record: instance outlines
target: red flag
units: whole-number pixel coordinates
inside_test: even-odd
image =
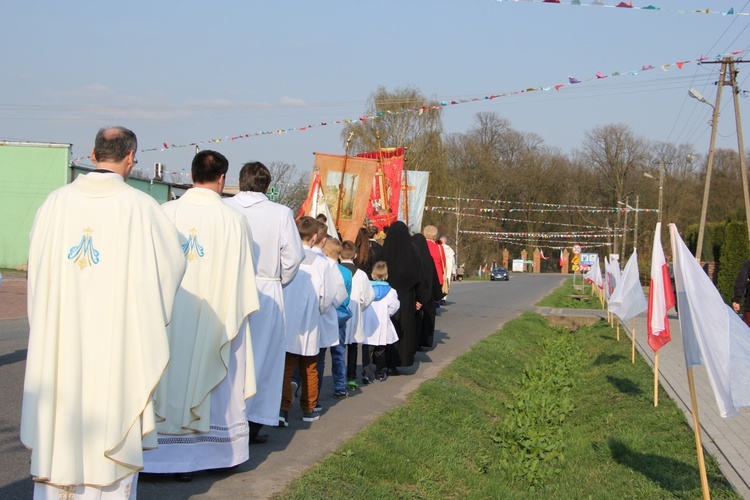
[[[378,169],[371,193],[366,215],[376,227],[381,230],[390,225],[397,220],[401,188],[401,182],[405,149],[401,148],[388,148],[377,151],[357,154],[357,157],[375,159],[379,160]]]
[[[657,223],[654,239],[652,257],[647,318],[648,336],[648,345],[656,352],[671,340],[670,331],[667,315],[667,311],[675,305],[675,297],[661,243],[661,223]]]

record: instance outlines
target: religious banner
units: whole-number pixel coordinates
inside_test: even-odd
[[[334,223],[343,240],[355,240],[359,229],[363,224],[370,201],[370,197],[377,167],[377,160],[372,159],[319,153],[315,153],[314,172],[319,173],[321,187]]]
[[[405,194],[402,197],[402,202],[399,206],[398,219],[405,222],[410,232],[415,233],[421,232],[422,218],[425,207],[429,177],[429,171],[404,171],[404,175],[402,181],[402,190]]]
[[[405,148],[382,148],[378,151],[357,154],[357,158],[366,158],[378,160],[378,166],[370,197],[370,202],[367,208],[367,215],[373,225],[381,231],[397,220],[401,188],[403,165]]]

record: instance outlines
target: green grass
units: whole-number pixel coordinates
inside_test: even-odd
[[[287,487],[277,498],[374,498],[480,498],[564,498],[700,498],[701,490],[693,435],[682,413],[662,389],[659,408],[652,407],[653,373],[641,358],[630,364],[630,343],[614,341],[614,332],[605,321],[572,333],[549,326],[543,317],[527,312],[453,362],[435,378],[422,383],[405,404],[381,416],[375,422]],[[545,371],[541,365],[563,354],[576,362],[569,372],[574,384],[563,392],[574,405],[559,426],[562,443],[562,459],[551,462],[552,473],[537,482],[534,491],[524,477],[512,473],[497,437],[508,431],[510,407],[520,404],[514,397],[524,393],[525,381]],[[728,486],[713,457],[706,455],[712,498],[741,498]],[[566,349],[554,349],[554,340],[566,335]]]
[[[595,295],[591,296],[591,284],[586,284],[581,291],[575,290],[573,286],[573,279],[569,278],[559,287],[539,302],[537,306],[574,309],[602,309],[600,299]],[[585,299],[579,300],[571,297],[571,295],[586,295]],[[581,284],[583,279],[577,279],[576,283]]]

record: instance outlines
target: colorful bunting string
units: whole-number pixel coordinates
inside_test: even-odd
[[[558,204],[538,202],[512,201],[510,200],[497,200],[446,196],[434,195],[427,195],[427,198],[432,198],[447,201],[463,201],[475,203],[503,204],[539,207],[548,207],[558,209],[568,208],[583,211],[623,212],[627,211],[634,212],[658,212],[658,209],[648,209],[644,208],[632,209],[612,207],[591,206],[583,205]],[[477,210],[490,211],[506,211],[509,209],[488,209],[482,208]],[[477,209],[470,207],[461,207],[462,210],[467,209]],[[445,207],[448,209],[455,209],[455,207]]]
[[[569,248],[575,243],[580,241],[574,238],[561,240],[549,239],[544,239],[540,242],[538,237],[534,236],[523,236],[524,233],[515,233],[519,236],[505,235],[499,233],[483,231],[478,231],[460,230],[459,232],[463,234],[475,235],[488,237],[494,241],[505,242],[510,244],[523,245],[531,244],[535,246],[544,246],[548,248],[558,249]],[[583,241],[582,246],[588,248],[606,246],[612,246],[613,243],[605,241]],[[545,245],[561,244],[563,246],[547,246]]]
[[[537,221],[525,219],[517,219],[502,217],[497,217],[485,215],[461,213],[462,217],[468,217],[483,218],[493,220],[522,223],[529,223],[560,226],[573,227],[588,229],[592,229],[596,231],[602,231],[615,232],[612,228],[594,225],[585,225],[548,221]],[[455,208],[445,207],[425,207],[425,210],[434,211],[441,213],[447,213],[455,215],[458,213]]]
[[[523,232],[482,231],[466,230],[459,231],[466,234],[488,235],[498,237],[508,237],[539,238],[543,239],[558,238],[575,240],[576,239],[585,239],[604,238],[612,236],[609,233],[605,234],[570,233],[545,233]]]
[[[745,16],[750,15],[750,13],[740,12],[735,12],[733,6],[727,12],[717,11],[711,11],[709,8],[693,10],[664,8],[650,4],[644,7],[633,6],[631,1],[623,1],[613,4],[606,4],[600,0],[593,0],[589,3],[582,3],[581,0],[572,0],[569,2],[562,2],[559,0],[497,0],[498,3],[508,2],[519,3],[541,3],[588,7],[619,8],[624,8],[638,10],[673,12],[681,14],[691,13],[702,14],[719,14],[724,16],[731,15],[736,15]]]
[[[511,92],[500,93],[467,99],[457,99],[443,100],[438,104],[427,105],[395,111],[378,112],[374,115],[310,124],[305,126],[254,132],[181,144],[164,142],[159,146],[139,150],[143,153],[190,147],[198,147],[203,145],[234,141],[267,135],[279,135],[295,131],[302,132],[310,129],[324,126],[346,124],[381,119],[393,115],[412,113],[422,114],[426,112],[438,110],[451,106],[505,97],[538,91],[560,90],[569,84],[558,84],[545,87],[529,87]],[[702,56],[694,60],[683,60],[678,62],[661,65],[661,70],[668,71],[669,66],[677,66],[680,70],[685,64],[694,63],[699,63],[709,58]],[[609,76],[613,77],[630,75],[635,76],[643,71],[655,69],[653,65],[643,65],[640,70],[634,70],[623,72],[615,71]],[[569,83],[574,78],[576,84],[606,78],[598,71],[595,75],[583,80],[568,76]],[[727,55],[738,55],[744,53],[744,49],[720,54],[715,57],[719,59]],[[90,158],[90,156],[83,156],[73,160],[72,163],[76,165]]]

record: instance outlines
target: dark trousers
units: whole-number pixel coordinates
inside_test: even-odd
[[[356,380],[357,354],[358,354],[358,343],[352,343],[347,345],[347,366],[346,375],[347,381],[351,381]]]

